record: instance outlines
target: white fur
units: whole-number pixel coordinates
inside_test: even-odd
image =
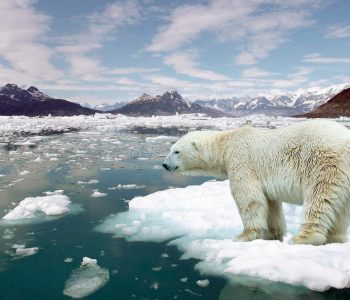
[[[286,231],[286,227],[281,202],[303,204],[303,218],[299,234],[292,239],[292,243],[317,245],[335,242],[345,242],[350,214],[350,131],[340,124],[325,120],[313,120],[296,124],[288,127],[270,130],[259,130],[247,126],[227,131],[219,132],[214,131],[192,132],[184,136],[172,146],[169,154],[163,164],[169,170],[191,175],[207,175],[222,178],[229,178],[232,195],[236,202],[244,225],[244,232],[234,240],[247,241],[258,239],[278,239],[282,241]]]

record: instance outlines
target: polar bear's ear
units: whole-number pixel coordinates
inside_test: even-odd
[[[192,141],[191,143],[194,148],[198,151],[199,151],[199,142],[197,141]]]

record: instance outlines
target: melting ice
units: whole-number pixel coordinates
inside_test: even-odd
[[[95,292],[99,289],[103,287],[109,280],[109,271],[97,265],[97,260],[84,257],[82,262],[80,266],[76,269],[71,272],[70,278],[66,281],[65,286],[63,293],[64,294],[73,298],[80,299],[85,297]]]
[[[160,241],[171,240],[168,245],[175,245],[183,252],[182,259],[196,258],[202,261],[195,266],[201,272],[211,275],[219,275],[232,279],[236,274],[241,274],[264,278],[271,281],[287,283],[293,285],[302,285],[313,290],[324,291],[332,287],[340,289],[350,287],[350,242],[342,244],[331,244],[322,246],[302,245],[289,245],[288,240],[297,230],[299,226],[301,207],[283,203],[283,207],[286,217],[288,232],[284,242],[259,240],[246,243],[240,242],[232,242],[232,237],[241,233],[243,226],[236,206],[231,196],[228,181],[215,181],[196,186],[160,191],[144,197],[138,197],[129,202],[129,210],[110,217],[97,227],[98,231],[110,233],[117,237],[124,237],[130,241]],[[200,282],[203,286],[208,282]]]

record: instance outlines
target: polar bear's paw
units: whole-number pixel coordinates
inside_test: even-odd
[[[327,244],[330,243],[344,243],[348,241],[347,235],[345,234],[333,234],[329,236],[327,240]]]
[[[300,234],[293,237],[287,242],[292,245],[295,244],[305,244],[318,245],[322,245],[326,244],[327,240],[327,239],[323,234],[316,232],[308,234]]]
[[[262,229],[245,229],[241,234],[233,238],[233,241],[236,242],[248,242],[257,239],[272,240],[276,239],[272,233],[268,230]]]

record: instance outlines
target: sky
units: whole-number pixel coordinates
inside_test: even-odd
[[[206,1],[194,0],[183,1],[171,0],[120,0],[116,1],[100,0],[0,0],[0,87],[10,82],[24,88],[32,85],[51,96],[81,103],[86,102],[93,106],[104,102],[111,104],[122,101],[130,101],[145,93],[152,96],[175,90],[187,99],[236,97],[248,95],[252,96],[277,91],[294,91],[300,88],[323,87],[350,82],[350,0],[210,0]]]

